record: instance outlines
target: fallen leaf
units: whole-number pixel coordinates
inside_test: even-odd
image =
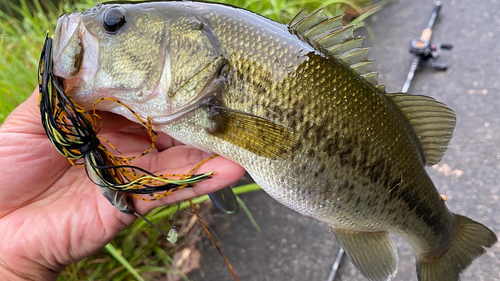
[[[201,255],[194,245],[190,245],[177,252],[173,255],[173,259],[171,267],[174,272],[167,275],[167,280],[172,281],[179,281],[183,279],[182,275],[186,275],[190,272],[199,268],[200,268],[200,263]]]

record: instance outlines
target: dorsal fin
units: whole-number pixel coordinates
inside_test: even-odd
[[[295,24],[295,29],[297,33],[305,34],[306,32],[320,23],[327,19],[326,15],[324,13],[324,7],[318,9],[311,13]]]
[[[369,61],[365,61],[352,65],[351,64],[351,68],[359,74],[361,75],[365,73],[369,73],[372,72],[372,66],[374,62],[374,60],[367,60]]]
[[[306,17],[305,11],[306,10],[302,9],[289,21],[287,25],[289,26],[293,26],[294,25],[300,21],[304,18]]]
[[[317,42],[317,44],[326,49],[328,49],[338,44],[340,44],[350,40],[354,39],[353,30],[354,32],[354,26],[352,25],[350,26],[343,27],[330,31],[332,32],[328,34],[322,38],[320,38]],[[328,54],[331,55],[335,55],[333,54]]]
[[[342,27],[342,20],[343,16],[341,15],[337,15],[337,16],[324,20],[318,24],[313,27],[309,29],[305,35],[313,40],[317,40],[321,38],[330,33],[331,30],[334,30]]]
[[[350,51],[346,52],[339,56],[340,59],[346,63],[351,66],[358,63],[366,61],[368,61],[368,54],[369,48],[363,48],[361,49],[354,49]]]
[[[350,40],[344,42],[333,46],[327,49],[328,52],[333,55],[340,55],[351,50],[361,48],[363,43],[364,37],[360,37]]]
[[[385,93],[385,87],[378,84],[377,78],[379,73],[372,72],[371,65],[374,62],[367,59],[369,48],[362,48],[363,37],[354,38],[353,32],[355,27],[353,25],[349,26],[343,26],[342,21],[343,15],[339,15],[329,18],[324,14],[324,8],[321,8],[307,15],[302,10],[287,24],[289,31],[297,36],[303,41],[312,46],[313,48],[329,57],[337,59],[349,66],[379,90]]]
[[[387,95],[408,119],[419,138],[420,143],[423,149],[425,158],[425,165],[430,166],[435,165],[440,161],[446,150],[449,142],[452,136],[455,125],[456,119],[454,112],[443,104],[430,97],[418,95],[411,95],[403,93],[391,93]]]
[[[383,85],[377,85],[377,80],[379,73],[380,72],[369,72],[371,73],[362,74],[361,76],[367,80],[369,82],[376,86],[381,86]],[[376,87],[378,88],[380,87]]]

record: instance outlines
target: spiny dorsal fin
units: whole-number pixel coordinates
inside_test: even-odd
[[[386,94],[409,120],[414,130],[418,136],[422,147],[424,151],[425,163],[428,167],[436,164],[440,161],[446,150],[449,142],[452,136],[456,121],[455,113],[445,105],[430,97],[418,95],[410,95],[401,93]]]
[[[380,72],[369,72],[371,73],[362,74],[361,76],[367,80],[369,82],[376,86],[378,86],[377,83],[378,83],[377,80],[379,73]]]
[[[384,94],[386,90],[386,86],[384,85],[377,85],[376,88],[380,90],[379,91],[383,92]]]
[[[372,66],[374,62],[374,60],[368,60],[352,65],[351,64],[351,68],[359,74],[368,73],[372,72]]]
[[[363,48],[361,49],[356,49],[346,52],[338,57],[340,58],[340,59],[349,65],[353,65],[358,63],[363,62],[368,60],[368,54],[369,48]]]
[[[338,44],[340,44],[350,40],[354,39],[354,37],[353,32],[355,27],[352,24],[351,26],[343,27],[333,30],[327,35],[322,38],[319,39],[316,43],[322,47],[326,49],[328,49]],[[335,55],[333,54],[326,54],[329,55]]]
[[[342,43],[334,45],[328,49],[326,50],[331,54],[336,55],[340,55],[344,53],[354,49],[358,49],[362,47],[362,44],[365,37],[360,36],[362,37],[355,38],[351,40],[346,41]]]
[[[305,17],[301,20],[295,24],[295,29],[297,33],[305,34],[306,32],[320,23],[327,19],[326,15],[324,13],[324,8],[319,8]]]
[[[306,10],[302,9],[289,21],[287,25],[289,26],[293,26],[294,25],[300,21],[304,18],[306,17],[305,11]]]
[[[339,15],[329,18],[324,14],[324,8],[320,8],[306,16],[303,10],[298,13],[287,25],[290,32],[298,36],[299,38],[327,56],[338,59],[350,67],[364,78],[370,83],[376,86],[381,91],[385,90],[385,87],[379,87],[377,79],[378,74],[373,73],[370,65],[374,62],[367,59],[369,48],[362,48],[363,37],[354,38],[353,32],[355,26],[343,26],[342,21],[343,15]]]
[[[343,16],[341,15],[337,15],[337,16],[324,20],[318,24],[308,30],[305,34],[305,36],[310,37],[312,41],[322,38],[331,32],[331,30],[334,30],[342,27],[342,20]]]

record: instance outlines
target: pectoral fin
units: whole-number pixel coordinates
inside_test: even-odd
[[[283,126],[265,118],[250,114],[217,106],[209,107],[211,119],[215,122],[215,127],[209,130],[210,133],[226,141],[250,151],[258,155],[269,158],[278,158],[283,157],[291,152],[297,141],[292,131]]]
[[[386,281],[395,276],[397,269],[397,252],[396,247],[392,240],[389,237],[387,232],[359,232],[340,229],[332,229],[340,245],[346,252],[358,270],[366,277],[370,280],[377,281]]]

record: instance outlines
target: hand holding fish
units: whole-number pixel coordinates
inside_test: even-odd
[[[82,168],[73,166],[53,148],[40,123],[40,116],[37,106],[38,90],[11,114],[0,128],[0,149],[2,173],[0,179],[3,184],[0,199],[0,268],[0,279],[14,280],[21,279],[46,280],[50,279],[55,280],[65,266],[88,256],[100,249],[137,217],[120,212],[108,202],[88,179]],[[208,157],[207,153],[175,141],[166,135],[162,135],[157,143],[157,148],[145,157],[137,159],[134,163],[154,173],[180,173],[188,171],[199,162]],[[218,190],[238,180],[245,173],[240,166],[220,156],[202,165],[197,171],[218,171],[209,181],[201,182],[191,189],[178,190],[171,195],[155,202],[145,202],[138,200],[135,204],[136,210],[143,214],[155,207]],[[105,113],[101,115],[105,121],[101,133],[121,150],[124,155],[134,155],[140,153],[151,142],[144,133],[143,127],[116,116]]]

